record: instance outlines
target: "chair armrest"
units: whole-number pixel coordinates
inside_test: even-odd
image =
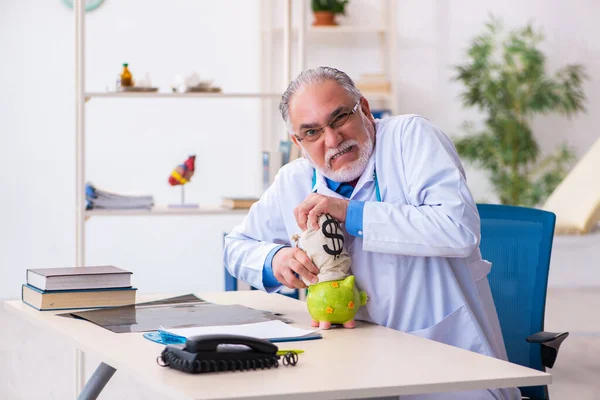
[[[541,344],[541,349],[542,363],[545,367],[552,368],[556,360],[560,346],[564,340],[568,337],[569,333],[567,332],[558,333],[546,332],[539,332],[530,336],[526,340],[530,343],[537,343]]]

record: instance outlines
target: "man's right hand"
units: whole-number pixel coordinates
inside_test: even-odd
[[[289,248],[287,247],[277,251],[272,261],[272,270],[274,275],[277,280],[287,287],[292,289],[299,288],[306,288],[305,283],[295,275],[297,274],[309,282],[316,283],[319,270],[313,263],[304,251],[299,248]]]

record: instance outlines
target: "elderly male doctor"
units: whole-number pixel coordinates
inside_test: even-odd
[[[290,162],[280,170],[273,184],[250,210],[243,222],[225,238],[224,263],[231,274],[257,288],[271,292],[285,286],[291,288],[306,287],[298,275],[310,282],[316,282],[317,269],[303,251],[290,245],[290,237],[316,224],[320,214],[328,213],[344,224],[348,251],[352,259],[352,270],[359,288],[366,291],[371,298],[365,307],[360,309],[357,318],[490,356],[506,360],[506,352],[487,278],[491,265],[482,259],[479,249],[480,222],[475,203],[468,188],[460,161],[449,138],[424,118],[414,115],[405,115],[376,120],[371,115],[368,103],[346,74],[333,68],[323,67],[302,72],[289,86],[282,98],[280,109],[295,144],[301,148],[304,158]],[[462,393],[445,393],[417,398],[504,399],[521,398],[516,388]]]

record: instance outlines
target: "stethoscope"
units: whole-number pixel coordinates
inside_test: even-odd
[[[378,202],[381,202],[381,197],[376,172],[374,169],[373,173],[374,185],[375,183],[376,198]],[[312,191],[315,192],[316,190],[316,170],[313,169],[312,185],[313,189]]]

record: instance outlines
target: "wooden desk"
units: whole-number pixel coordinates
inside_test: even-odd
[[[278,369],[238,372],[226,372],[203,375],[187,374],[157,365],[156,360],[164,346],[143,338],[141,333],[116,334],[86,321],[54,316],[55,312],[40,312],[19,301],[5,301],[5,308],[19,316],[71,340],[75,347],[95,355],[106,364],[175,399],[232,399],[249,398],[272,399],[324,399],[359,398],[446,391],[551,384],[551,375],[397,331],[370,324],[358,323],[356,329],[334,329],[322,332],[324,339],[277,344],[280,349],[302,349],[306,352],[299,355],[299,362],[294,368],[281,365]],[[295,321],[293,325],[310,329],[310,319],[304,303],[279,294],[269,294],[259,291],[229,292],[197,294],[202,298],[215,303],[228,304],[238,303],[251,307],[284,313]],[[153,300],[170,296],[140,296],[139,302]]]

